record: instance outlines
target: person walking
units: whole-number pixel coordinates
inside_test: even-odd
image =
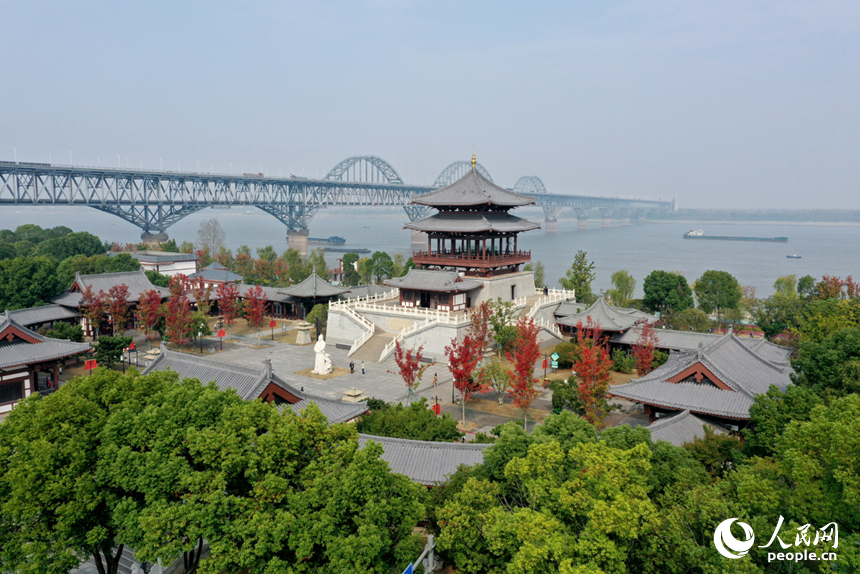
[[[354,361],[350,361],[349,366],[351,375],[352,374],[354,374],[355,368]]]
[[[364,375],[365,375],[365,363],[363,360],[361,363],[361,374]]]
[[[438,386],[438,373],[434,373],[433,384],[434,388]]]

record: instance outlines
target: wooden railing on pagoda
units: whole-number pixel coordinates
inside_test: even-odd
[[[413,252],[412,261],[417,265],[487,268],[493,268],[528,263],[531,259],[531,251],[514,251],[502,253],[494,253],[447,251],[437,252],[419,251]]]

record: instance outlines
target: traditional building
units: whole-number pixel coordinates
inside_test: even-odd
[[[54,304],[24,309],[9,311],[10,316],[19,324],[32,330],[37,331],[43,327],[48,329],[53,328],[54,324],[65,322],[73,325],[77,324],[80,316],[76,310],[58,305]]]
[[[578,310],[567,316],[558,316],[561,308],[556,311],[556,322],[562,328],[563,332],[571,333],[575,331],[578,324],[585,326],[590,324],[594,327],[598,327],[608,335],[626,332],[639,323],[644,322],[656,322],[659,318],[633,308],[621,308],[613,306],[606,302],[604,298],[600,297],[589,307],[583,310]],[[574,306],[568,305],[568,309],[575,310]]]
[[[21,325],[6,311],[0,318],[0,415],[11,411],[17,402],[36,392],[48,393],[57,389],[59,382],[59,371],[64,364],[76,361],[77,355],[87,352],[93,347],[88,343],[77,343],[66,340],[47,338]]]
[[[280,292],[293,298],[298,302],[296,304],[301,306],[302,313],[302,317],[306,316],[316,304],[325,304],[341,295],[350,291],[350,287],[342,287],[336,286],[326,281],[314,272],[309,277],[297,285],[281,289]]]
[[[198,272],[188,275],[188,280],[192,282],[202,280],[205,287],[209,287],[214,291],[221,285],[231,283],[238,283],[244,280],[242,276],[232,272],[224,266],[216,261],[211,263]]]
[[[793,372],[787,361],[772,361],[748,347],[741,339],[729,332],[707,346],[700,346],[696,350],[672,353],[666,363],[647,375],[623,385],[612,386],[611,391],[613,395],[644,404],[651,422],[675,412],[687,410],[696,415],[709,417],[733,430],[743,428],[749,420],[749,409],[757,395],[766,393],[772,384],[784,392],[791,383],[790,377]]]
[[[724,336],[720,334],[704,333],[666,329],[655,329],[655,348],[665,351],[694,351],[700,346],[707,347]],[[743,337],[737,337],[739,342],[760,356],[769,361],[779,363],[787,363],[792,353],[790,348],[772,343],[763,338]],[[636,326],[626,331],[613,334],[610,340],[612,344],[629,348],[636,344],[640,337],[642,326]]]
[[[471,301],[483,286],[481,282],[460,275],[457,271],[435,271],[420,269],[410,269],[406,276],[386,280],[383,284],[399,288],[400,306],[407,307],[437,309],[441,311],[459,311],[471,307]]]
[[[198,259],[196,255],[192,254],[155,251],[145,250],[147,251],[115,252],[109,252],[108,256],[114,256],[126,253],[139,261],[144,271],[152,270],[164,275],[171,276],[175,276],[181,274],[187,276],[197,272],[198,268]]]
[[[697,439],[705,438],[705,428],[710,429],[714,434],[721,435],[727,434],[727,430],[721,425],[695,415],[688,410],[684,410],[680,413],[658,419],[647,427],[651,432],[651,436],[653,443],[662,440],[680,447]]]

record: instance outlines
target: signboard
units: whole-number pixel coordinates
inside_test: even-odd
[[[558,369],[558,362],[555,360],[553,360],[551,364],[551,367],[554,369]]]
[[[217,337],[222,338],[226,336],[226,330],[224,329],[219,329],[217,332]]]
[[[276,327],[276,320],[271,320],[269,323],[269,327],[272,328]]]
[[[557,353],[554,352],[551,356],[552,360],[555,362],[557,362],[560,357]]]
[[[135,345],[133,341],[132,341],[128,347],[129,351],[134,351],[135,349]]]
[[[97,362],[94,358],[90,360],[85,360],[85,367],[84,365],[85,370],[92,370],[96,368],[97,368]]]
[[[547,369],[548,365],[548,362],[546,358],[544,358],[542,362],[542,367],[543,369]]]
[[[403,574],[413,574],[413,565],[414,564],[410,563],[403,572]]]
[[[435,404],[431,405],[431,409],[438,417],[441,413],[441,405],[437,403],[438,404]]]

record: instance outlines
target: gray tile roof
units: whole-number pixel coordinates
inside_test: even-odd
[[[721,334],[702,333],[664,329],[656,329],[657,347],[662,349],[675,350],[695,350],[701,342],[702,346],[707,346],[722,338]],[[764,358],[772,362],[785,363],[790,359],[791,349],[758,338],[738,337],[740,342]],[[641,328],[634,327],[623,333],[618,333],[612,336],[611,341],[615,343],[633,346],[638,340]]]
[[[283,292],[283,288],[264,286],[260,286],[268,301],[273,302],[294,302],[295,298]],[[237,286],[239,290],[239,294],[240,298],[244,298],[251,288],[256,287],[256,285],[251,285],[243,283],[239,283]],[[213,288],[213,299],[215,299],[216,292]]]
[[[320,297],[333,297],[347,292],[350,288],[335,286],[326,281],[314,272],[306,279],[297,285],[281,289],[280,292],[296,297],[303,297],[307,298]]]
[[[435,207],[492,205],[506,207],[514,207],[535,204],[534,197],[524,196],[500,187],[490,181],[480,174],[476,169],[472,168],[468,173],[454,183],[429,193],[413,197],[413,203]]]
[[[56,321],[79,318],[79,313],[65,307],[55,304],[12,311],[9,312],[11,317],[18,323],[22,325],[27,326]]]
[[[482,282],[461,278],[457,271],[426,270],[413,268],[409,270],[406,276],[384,280],[385,285],[406,289],[427,291],[450,292],[466,292],[483,286]]]
[[[147,290],[154,289],[165,298],[170,296],[169,290],[165,288],[154,286],[149,280],[142,269],[137,271],[87,275],[76,274],[75,282],[82,293],[87,286],[91,286],[94,293],[101,291],[108,292],[112,286],[125,284],[128,288],[130,302],[138,302],[141,293]],[[55,298],[54,303],[66,305],[66,301]]]
[[[219,282],[238,282],[244,278],[240,275],[232,272],[222,265],[216,262],[213,262],[200,271],[190,275],[187,277],[192,280],[198,279],[202,279],[206,281]]]
[[[156,251],[146,251],[116,252],[108,252],[108,256],[117,256],[123,253],[126,253],[139,261],[151,263],[167,263],[183,261],[195,261],[199,258],[193,254]]]
[[[404,475],[421,484],[431,486],[445,481],[461,464],[470,465],[483,463],[483,452],[490,444],[438,442],[412,440],[359,434],[359,442],[362,447],[369,439],[382,445],[384,452],[381,458],[388,462],[392,471]]]
[[[52,303],[66,307],[77,308],[81,307],[82,293],[76,292],[64,291],[63,293],[50,299]]]
[[[704,420],[692,414],[688,409],[672,416],[659,419],[647,427],[651,432],[652,442],[663,440],[677,446],[682,446],[686,443],[690,443],[696,438],[701,438],[705,437],[704,426],[708,426],[717,434],[726,434],[726,429],[719,425]]]
[[[36,340],[36,344],[25,341],[4,342],[0,343],[0,368],[6,368],[56,360],[62,358],[74,356],[89,351],[92,347],[90,343],[77,343],[66,340],[56,339],[45,337],[27,328],[17,321],[6,311],[0,317],[0,333],[10,327],[20,330],[23,334]]]
[[[522,232],[540,228],[539,224],[509,214],[505,212],[443,212],[409,223],[404,224],[405,228],[428,232],[446,231],[451,232],[477,233],[490,231],[497,232]]]
[[[653,322],[657,321],[657,317],[632,308],[620,308],[609,305],[601,296],[590,307],[577,313],[557,319],[557,323],[562,325],[576,327],[580,320],[584,326],[590,317],[593,324],[598,326],[605,331],[623,331],[631,328],[639,321],[646,321]]]
[[[788,365],[769,361],[746,346],[741,339],[730,333],[720,337],[709,345],[700,347],[696,350],[673,353],[665,364],[642,378],[634,380],[627,384],[612,387],[611,393],[617,396],[652,405],[681,410],[688,409],[693,412],[748,420],[749,407],[757,395],[765,393],[772,384],[784,392],[791,383],[790,376],[793,372]],[[676,384],[668,381],[699,362],[732,390],[723,390],[706,381],[700,383],[687,379]]]
[[[579,313],[588,307],[586,304],[573,301],[565,301],[555,310],[554,315],[557,317],[565,317]]]
[[[301,390],[301,384],[292,383],[272,372],[269,361],[264,361],[260,370],[254,370],[247,367],[212,360],[191,354],[172,352],[162,346],[162,353],[142,373],[146,374],[156,371],[171,370],[179,374],[181,378],[195,378],[204,383],[214,381],[221,390],[233,389],[245,400],[254,400],[260,397],[271,381],[300,401],[290,406],[296,414],[312,403],[316,403],[331,424],[349,421],[367,411],[367,402],[349,403],[312,395]]]

